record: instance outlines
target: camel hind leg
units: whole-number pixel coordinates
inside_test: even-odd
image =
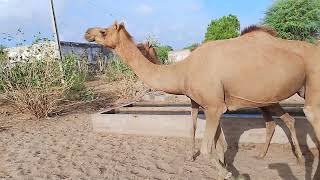
[[[297,158],[298,163],[302,163],[302,158],[303,160],[302,154],[297,137],[295,129],[295,119],[287,113],[285,113],[279,117],[285,123],[289,130],[291,135],[292,142],[294,147],[294,151]]]
[[[275,104],[268,107],[269,110],[279,116],[280,118],[285,124],[289,130],[292,141],[294,147],[294,151],[297,158],[298,163],[301,163],[302,161],[302,154],[297,137],[295,127],[295,119],[287,113],[284,110],[280,105],[281,104]]]
[[[270,145],[271,140],[275,131],[276,124],[275,123],[272,117],[272,115],[268,108],[266,107],[261,107],[263,108],[259,108],[262,110],[262,114],[265,121],[266,127],[266,140],[262,150],[258,157],[259,158],[261,159],[265,157],[267,153],[268,149]]]
[[[259,158],[261,158],[265,157],[273,135],[275,130],[276,125],[272,117],[271,112],[275,113],[283,121],[288,128],[289,129],[291,138],[293,143],[294,149],[295,154],[299,163],[303,162],[302,161],[302,153],[298,142],[294,124],[295,124],[295,119],[283,110],[283,108],[279,105],[281,104],[275,104],[270,106],[264,107],[261,108],[263,116],[266,122],[266,127],[267,135],[266,142],[262,151],[260,155],[259,154]]]

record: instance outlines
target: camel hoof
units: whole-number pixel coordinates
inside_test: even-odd
[[[192,158],[194,162],[199,155],[200,155],[200,151],[197,151],[192,157]]]
[[[235,180],[235,177],[231,175],[233,174],[230,172],[229,171],[225,177],[221,176],[218,177],[218,180]]]
[[[195,152],[197,153],[192,153],[188,154],[187,160],[193,162],[194,162],[199,155],[200,155],[200,151]]]
[[[302,157],[297,157],[297,164],[301,166],[305,164],[305,159]]]
[[[247,180],[247,178],[245,176],[241,175],[238,176],[234,179],[237,180]]]
[[[263,160],[264,159],[266,155],[262,154],[258,154],[260,155],[256,156],[255,155],[256,159]]]

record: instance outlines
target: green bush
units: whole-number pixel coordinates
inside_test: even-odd
[[[5,46],[0,45],[0,63],[1,63],[7,60],[7,54],[5,50]]]
[[[170,46],[164,45],[159,45],[155,47],[158,58],[160,60],[161,64],[168,64],[168,52],[173,50],[174,49]]]
[[[211,22],[208,26],[207,31],[205,35],[205,39],[204,42],[212,40],[217,40],[228,39],[233,38],[239,36],[240,26],[240,25],[239,21],[237,17],[233,15],[229,15],[227,16],[223,16],[223,17],[219,19],[213,20]]]
[[[87,80],[88,71],[88,67],[87,60],[86,60],[82,58],[79,59],[77,55],[71,54],[67,54],[69,55],[64,56],[62,64],[63,72],[64,79],[66,84],[70,86],[66,92],[65,93],[65,98],[69,100],[73,100],[75,101],[82,100],[86,101],[93,100],[93,95],[92,91],[87,89],[85,85],[85,81]]]
[[[105,80],[108,82],[112,82],[121,80],[127,78],[136,80],[137,78],[137,77],[128,65],[124,64],[120,58],[119,56],[113,55],[109,61],[107,65],[107,67],[105,71]]]
[[[7,57],[7,53],[5,51],[5,47],[1,45],[0,46],[0,72],[1,70],[0,74],[1,76],[1,72],[3,72],[5,64],[6,63],[8,59]],[[0,80],[0,93],[3,93],[4,91],[4,86]]]
[[[158,59],[160,60],[161,64],[168,64],[168,52],[173,50],[173,48],[172,47],[167,45],[163,45],[160,43],[158,41],[155,37],[151,36],[150,35],[147,39],[148,42],[155,48],[157,55]]]
[[[278,32],[278,36],[285,39],[296,40],[304,40],[312,42],[315,42],[317,37],[320,32],[320,0],[276,0],[273,4],[267,11],[265,16],[263,20],[263,24],[274,28]]]

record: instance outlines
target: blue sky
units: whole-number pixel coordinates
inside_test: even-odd
[[[208,24],[211,20],[225,15],[232,14],[236,15],[240,19],[241,28],[253,24],[259,23],[263,17],[267,8],[272,4],[273,0],[250,0],[242,1],[200,0],[101,0],[55,0],[56,13],[61,40],[68,41],[84,42],[83,35],[85,31],[88,27],[99,26],[105,27],[111,25],[116,18],[119,21],[124,21],[128,30],[137,42],[143,41],[149,36],[155,37],[160,43],[170,45],[176,49],[182,48],[190,44],[202,41]],[[0,44],[7,46],[13,46],[20,42],[26,44],[31,43],[34,37],[39,31],[43,37],[52,37],[52,28],[49,4],[49,0],[0,0]],[[8,41],[7,34],[11,34],[14,40]],[[24,34],[16,32],[20,28]]]

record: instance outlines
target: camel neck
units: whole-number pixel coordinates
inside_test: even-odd
[[[143,56],[132,40],[122,41],[126,43],[121,43],[115,50],[125,63],[130,66],[137,76],[145,83],[153,89],[163,91],[168,93],[177,94],[183,94],[184,82],[184,73],[178,70],[182,68],[179,68],[175,65],[158,65],[152,63]]]

